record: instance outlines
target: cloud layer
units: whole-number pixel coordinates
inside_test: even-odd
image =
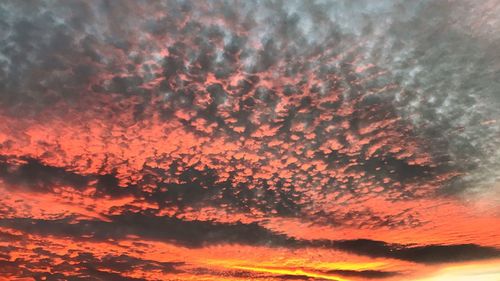
[[[499,185],[500,99],[498,78],[500,74],[498,2],[438,1],[208,1],[92,1],[5,1],[0,4],[0,184],[0,279],[71,280],[346,280],[417,278],[450,264],[499,261]]]

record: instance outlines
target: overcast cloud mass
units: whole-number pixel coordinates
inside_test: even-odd
[[[500,1],[431,0],[269,1],[5,1],[0,1],[0,231],[0,280],[385,280],[500,280],[500,51]]]

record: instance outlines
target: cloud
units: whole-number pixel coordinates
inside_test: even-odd
[[[14,231],[109,243],[132,236],[189,249],[228,244],[290,249],[338,250],[368,257],[432,264],[478,260],[498,257],[498,244],[488,232],[500,219],[491,195],[497,193],[500,170],[500,120],[498,34],[497,0],[474,3],[458,0],[451,4],[438,1],[381,0],[301,1],[119,1],[41,1],[36,2],[4,1],[0,6],[0,103],[0,215],[0,242],[21,241],[23,237]],[[102,279],[120,279],[125,266],[175,271],[179,266],[113,255],[106,258],[95,256],[81,272]],[[398,271],[336,271],[332,273],[356,278],[394,277]],[[61,272],[45,276],[54,280],[70,278]],[[16,261],[4,261],[7,268],[17,265]]]
[[[294,248],[326,248],[345,251],[363,256],[389,258],[427,264],[434,264],[489,259],[500,257],[500,249],[473,244],[441,245],[424,245],[418,246],[398,244],[393,244],[381,241],[364,239],[346,240],[301,240],[271,231],[255,223],[245,224],[240,222],[231,224],[206,221],[186,221],[174,218],[159,217],[134,213],[127,213],[116,216],[109,216],[111,222],[88,220],[71,221],[67,219],[53,220],[41,220],[17,218],[11,219],[0,219],[0,226],[13,228],[26,232],[41,235],[54,235],[81,240],[89,239],[98,241],[117,240],[124,239],[129,235],[134,235],[146,240],[153,240],[176,244],[186,247],[199,247],[222,244],[238,244],[243,245]]]
[[[170,274],[183,272],[177,268],[183,266],[184,262],[162,262],[146,259],[137,258],[123,254],[118,256],[109,254],[102,257],[96,257],[92,252],[78,252],[77,255],[69,254],[61,256],[55,253],[39,248],[35,248],[32,253],[38,255],[37,260],[30,259],[18,258],[14,261],[0,259],[0,265],[2,265],[0,272],[3,276],[21,276],[33,278],[36,280],[98,280],[125,280],[129,281],[150,280],[150,279],[130,277],[130,273],[137,272],[154,272],[164,274]],[[51,271],[40,270],[40,268],[45,268],[51,266]],[[57,260],[63,262],[55,262]]]
[[[500,249],[472,244],[446,245],[426,245],[418,246],[395,244],[390,244],[386,242],[362,239],[356,240],[334,241],[332,243],[333,247],[354,253],[374,257],[383,257],[404,260],[419,263],[432,264],[458,262],[496,258],[500,257]]]
[[[402,273],[390,271],[376,270],[342,270],[338,269],[340,270],[330,270],[325,272],[325,273],[330,274],[335,274],[348,277],[359,277],[371,279],[386,278],[393,277],[401,274]]]
[[[136,235],[143,239],[170,242],[187,247],[201,247],[205,245],[234,243],[248,245],[287,246],[293,246],[295,241],[287,236],[274,233],[254,223],[250,224],[237,223],[231,224],[206,221],[185,221],[175,218],[150,216],[133,213],[127,213],[117,216],[109,216],[111,222],[92,220],[80,220],[72,223],[71,219],[49,220],[39,220],[23,218],[0,219],[0,225],[42,235],[54,235],[84,240],[89,239],[103,241],[110,239],[122,239],[129,235]]]
[[[50,191],[55,187],[68,185],[75,188],[80,189],[87,186],[90,180],[88,177],[68,171],[62,168],[44,165],[39,161],[32,159],[27,159],[27,160],[4,157],[0,161],[0,178],[3,179],[6,184],[13,186],[23,186],[28,188],[32,191],[39,192],[46,192]]]

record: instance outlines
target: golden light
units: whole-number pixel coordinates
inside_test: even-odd
[[[426,278],[414,280],[415,281],[447,281],[451,280],[456,281],[500,281],[500,259],[490,263],[478,264],[471,264],[447,267],[438,271],[432,276]]]

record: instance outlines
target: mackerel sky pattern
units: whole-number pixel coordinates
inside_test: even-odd
[[[350,0],[326,1],[55,1],[4,1],[0,1],[0,228],[0,280],[414,280],[500,280],[500,31],[500,1]]]

